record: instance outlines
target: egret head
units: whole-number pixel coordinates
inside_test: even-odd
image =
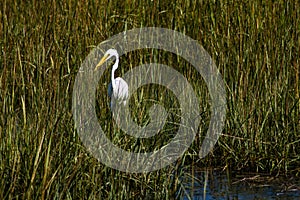
[[[94,70],[95,71],[105,62],[111,58],[113,56],[117,57],[116,58],[116,63],[117,63],[119,58],[119,54],[118,54],[117,50],[113,49],[109,49],[104,55],[100,61],[96,66]]]

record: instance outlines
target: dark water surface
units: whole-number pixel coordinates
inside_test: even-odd
[[[182,180],[182,187],[179,189],[182,195],[178,198],[183,200],[191,199],[196,200],[200,199],[213,200],[232,200],[239,199],[243,200],[264,199],[279,199],[300,200],[300,182],[299,178],[283,177],[271,177],[263,174],[235,173],[229,173],[218,171],[209,170],[205,171],[197,171],[192,174],[185,176]],[[192,175],[197,178],[192,179]]]

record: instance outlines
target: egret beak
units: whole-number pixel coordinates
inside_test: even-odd
[[[95,72],[105,61],[106,63],[107,57],[108,59],[109,54],[105,54],[107,55],[104,55],[100,61],[96,66],[94,70]]]

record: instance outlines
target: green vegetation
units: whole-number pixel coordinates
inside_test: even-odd
[[[300,28],[300,6],[298,1],[285,0],[273,1],[190,1],[179,0],[172,2],[159,0],[147,1],[124,0],[120,1],[87,1],[79,0],[53,1],[46,3],[39,1],[5,1],[0,2],[0,45],[1,49],[0,66],[0,199],[145,199],[168,199],[175,196],[175,192],[182,186],[179,177],[193,164],[202,167],[220,167],[235,170],[246,170],[254,172],[267,172],[274,175],[285,174],[300,176],[300,104],[299,100]],[[83,60],[96,45],[110,37],[123,31],[140,27],[163,27],[179,31],[198,41],[212,56],[226,83],[228,108],[225,128],[213,152],[200,161],[197,154],[210,118],[209,107],[209,94],[201,77],[181,59],[160,51],[144,50],[133,52],[121,58],[121,66],[118,72],[120,76],[132,67],[144,62],[157,61],[172,66],[179,71],[190,81],[201,98],[200,107],[203,113],[198,136],[188,151],[176,164],[161,170],[145,174],[129,174],[108,168],[100,163],[88,153],[76,133],[72,116],[72,90],[76,74]],[[134,143],[131,138],[123,139],[111,122],[106,97],[99,95],[98,105],[106,108],[102,112],[98,112],[99,121],[107,120],[103,125],[115,142],[129,149]],[[178,105],[170,93],[167,98],[147,92],[156,89],[152,87],[145,88],[145,94],[136,94],[130,101],[137,116],[145,116],[149,102],[144,102],[139,107],[134,105],[135,101],[152,98],[156,101],[162,100],[165,106]],[[109,70],[99,85],[98,93],[107,89],[101,84],[109,82]],[[145,150],[153,148],[148,146],[149,141],[141,141]],[[177,128],[170,125],[167,131],[171,133]],[[179,121],[175,114],[170,120]],[[138,118],[137,122],[142,123],[145,118]],[[165,138],[156,137],[163,144]],[[158,92],[165,89],[157,87]]]

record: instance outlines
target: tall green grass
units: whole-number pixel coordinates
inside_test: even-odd
[[[275,174],[290,174],[299,176],[300,168],[299,83],[300,21],[298,1],[218,1],[144,1],[127,0],[121,1],[84,1],[76,0],[58,1],[54,0],[46,4],[39,1],[0,1],[0,45],[1,49],[0,72],[0,199],[130,199],[134,198],[165,199],[173,198],[180,185],[180,176],[192,161],[200,166],[224,167],[234,170],[264,171]],[[209,95],[201,76],[183,60],[165,52],[148,50],[133,52],[121,58],[121,67],[118,71],[120,76],[132,67],[142,63],[158,61],[172,66],[187,78],[199,95],[202,115],[198,136],[190,149],[176,164],[161,170],[145,174],[127,174],[108,168],[100,163],[90,155],[82,144],[75,130],[71,110],[72,90],[76,74],[82,62],[95,45],[120,32],[134,28],[150,26],[163,27],[179,31],[198,41],[210,54],[216,63],[226,83],[228,108],[226,126],[213,152],[203,160],[198,160],[197,154],[210,119],[209,104]],[[147,99],[153,98],[168,107],[175,101],[172,97],[151,96],[149,91],[164,92],[164,88],[144,87],[144,94],[136,94],[131,100],[138,123],[144,123],[147,119]],[[112,124],[107,103],[107,97],[99,95],[98,105],[106,108],[107,112],[98,112],[100,122],[105,121],[103,125],[116,143],[132,149],[135,142],[133,138],[120,139],[120,131]],[[147,150],[157,143],[153,141],[141,141],[143,147]],[[172,133],[177,127],[168,126],[167,135]],[[109,79],[109,70],[102,82],[107,83]],[[163,144],[169,137],[164,138],[156,137]],[[99,92],[107,90],[99,84]],[[142,108],[134,103],[142,101]],[[176,116],[168,120],[177,122]]]

